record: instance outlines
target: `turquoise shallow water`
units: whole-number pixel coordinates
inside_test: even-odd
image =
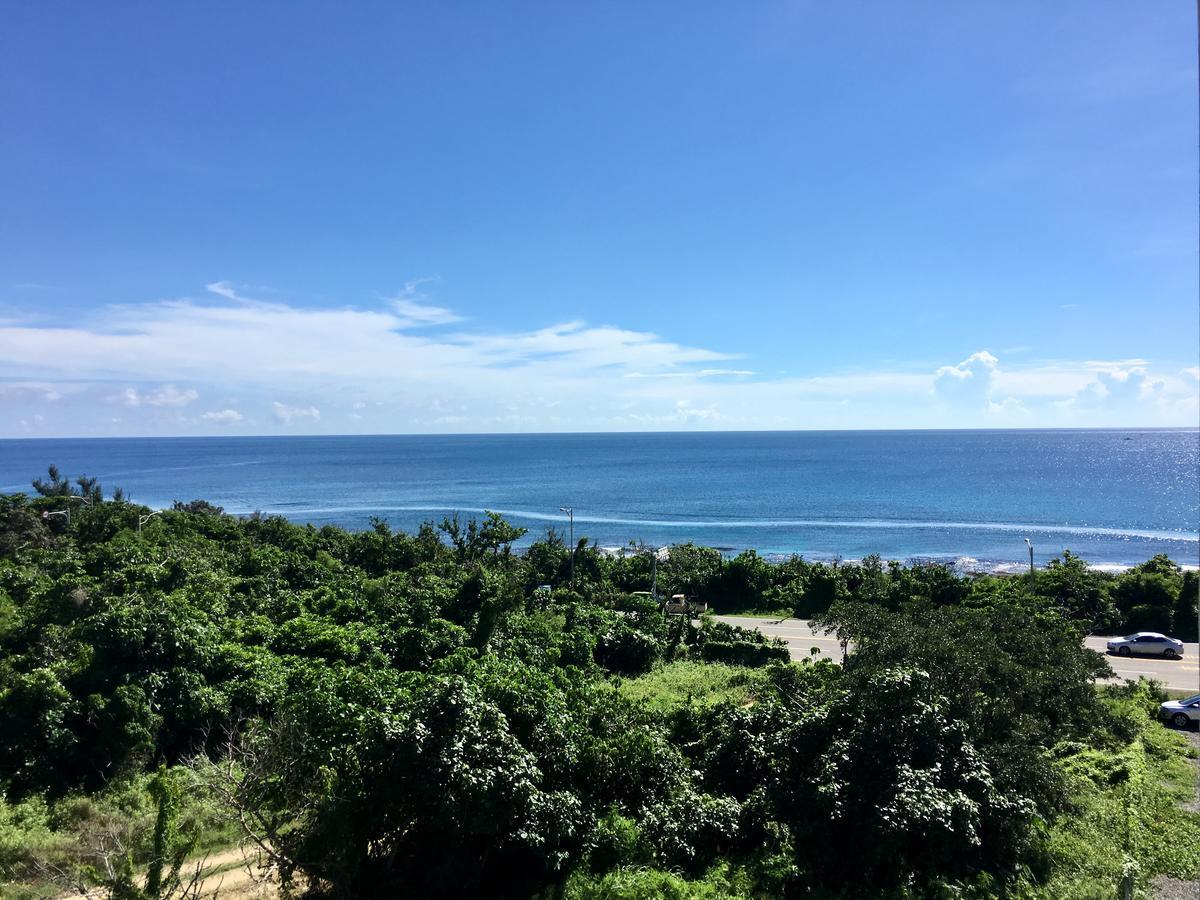
[[[68,473],[98,475],[107,489],[121,485],[132,499],[157,507],[195,498],[208,499],[235,513],[276,512],[296,521],[361,528],[375,515],[406,531],[444,515],[498,510],[534,534],[567,524],[559,506],[575,507],[576,532],[609,547],[635,540],[657,545],[690,540],[733,551],[753,547],[764,553],[856,558],[875,551],[888,558],[967,558],[985,569],[1026,562],[1025,537],[1032,539],[1039,562],[1069,548],[1096,564],[1132,564],[1163,551],[1185,565],[1200,563],[1200,434],[1196,431],[1055,431],[832,432],[9,440],[0,442],[0,490],[22,490],[53,461]]]

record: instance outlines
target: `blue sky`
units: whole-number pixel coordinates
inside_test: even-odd
[[[1196,425],[1199,420],[1195,8],[1185,3],[696,3],[578,4],[9,4],[0,29],[0,436],[808,428]]]

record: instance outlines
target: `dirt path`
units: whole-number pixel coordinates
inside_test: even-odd
[[[186,882],[200,867],[200,892],[203,897],[224,900],[274,900],[279,894],[279,886],[275,881],[266,879],[261,863],[261,853],[248,847],[237,847],[188,861],[181,871],[181,879]],[[86,893],[62,895],[58,900],[101,900],[108,896],[106,889],[96,888]]]
[[[278,897],[278,883],[267,879],[262,863],[262,854],[256,850],[252,852],[250,848],[236,848],[208,858],[204,863],[200,892],[205,895],[240,900],[265,900]]]

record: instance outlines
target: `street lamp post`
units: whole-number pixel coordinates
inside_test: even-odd
[[[1030,564],[1030,580],[1032,585],[1034,577],[1034,550],[1032,542],[1028,538],[1024,538],[1025,542],[1028,548]]]
[[[67,505],[64,510],[54,511],[43,511],[42,518],[47,521],[51,516],[65,516],[68,528],[71,524],[71,502],[81,502],[86,506],[91,506],[91,499],[86,497],[71,496],[66,498]]]
[[[573,508],[565,507],[560,507],[559,510],[567,514],[569,518],[569,537],[571,545],[570,566],[570,585],[573,590],[575,582],[574,578],[576,549],[575,544],[573,526]]]

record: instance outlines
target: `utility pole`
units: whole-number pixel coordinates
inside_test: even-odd
[[[559,510],[567,514],[569,518],[569,537],[571,545],[570,558],[570,585],[573,591],[575,584],[575,562],[576,548],[573,527],[573,508],[565,507],[560,507]]]
[[[651,557],[652,561],[652,598],[653,602],[657,603],[657,589],[656,584],[658,552],[657,547],[652,553]]]

